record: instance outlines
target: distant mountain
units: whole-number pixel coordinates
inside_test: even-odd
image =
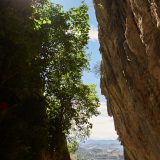
[[[117,140],[95,140],[89,139],[91,140],[87,140],[84,144],[116,144],[120,145],[120,142]]]
[[[77,154],[79,158],[79,160],[122,160],[124,159],[123,154],[123,148],[118,140],[88,140],[84,143],[80,143],[79,150],[78,148]]]

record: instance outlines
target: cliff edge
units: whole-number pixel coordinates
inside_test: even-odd
[[[121,141],[124,147],[125,155],[125,160],[160,160],[160,2],[157,0],[94,0],[94,4],[99,25],[99,29],[100,51],[102,55],[101,70],[101,86],[102,92],[107,98],[107,106],[109,115],[114,117],[115,127]]]

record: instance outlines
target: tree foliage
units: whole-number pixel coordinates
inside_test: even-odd
[[[46,61],[49,62],[44,73],[46,80],[46,88],[45,92],[49,103],[48,111],[48,115],[52,121],[53,125],[59,121],[63,132],[68,133],[74,123],[76,130],[81,131],[85,127],[89,129],[91,125],[88,120],[92,116],[98,114],[97,109],[99,102],[96,96],[95,92],[95,88],[93,85],[89,86],[82,83],[81,79],[83,72],[83,70],[88,68],[88,59],[85,53],[85,51],[88,39],[88,33],[89,29],[87,9],[88,9],[86,5],[82,4],[79,8],[72,8],[66,12],[62,11],[60,6],[52,6],[51,15],[50,19],[53,20],[48,39],[44,44],[42,49],[46,51],[45,54],[47,54]]]
[[[0,144],[0,156],[3,159],[37,159],[43,149],[49,148],[51,152],[55,151],[63,154],[59,160],[64,158],[68,151],[67,148],[66,136],[73,131],[77,133],[81,136],[89,135],[89,131],[92,126],[88,119],[98,114],[97,109],[99,102],[95,92],[95,86],[83,84],[81,78],[85,69],[88,69],[88,58],[85,52],[88,39],[89,26],[88,21],[87,6],[83,3],[79,8],[72,8],[68,11],[63,11],[62,6],[53,4],[46,0],[29,0],[25,1],[19,0],[2,0],[0,3],[0,73],[0,106],[5,103],[11,107],[0,115],[0,122],[4,127],[0,127],[0,140],[4,139]],[[7,155],[3,154],[7,148],[12,153]],[[10,137],[8,133],[13,133]],[[18,146],[13,149],[13,145]],[[59,152],[59,149],[64,151]]]
[[[88,22],[89,18],[87,12],[88,8],[84,3],[78,8],[72,8],[66,12],[62,10],[62,6],[53,4],[47,4],[46,10],[42,13],[47,13],[47,18],[45,14],[40,14],[42,15],[36,22],[36,24],[39,20],[38,27],[42,26],[47,25],[46,31],[48,36],[43,43],[41,53],[41,57],[43,60],[44,69],[42,75],[45,80],[45,96],[48,102],[47,112],[49,123],[49,146],[51,150],[54,150],[62,154],[59,150],[58,143],[62,143],[63,135],[68,136],[71,132],[75,132],[79,137],[84,137],[89,135],[89,131],[93,125],[88,121],[93,115],[98,115],[97,108],[99,106],[99,102],[95,92],[95,85],[86,85],[82,83],[81,79],[84,69],[88,69],[88,58],[85,53],[86,47],[89,37],[88,38],[89,26]],[[42,23],[45,18],[45,24]],[[50,23],[46,23],[47,20]],[[64,145],[60,144],[59,146]],[[62,137],[60,136],[62,133]]]

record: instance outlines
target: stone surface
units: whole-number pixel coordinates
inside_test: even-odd
[[[107,106],[109,115],[114,117],[115,127],[121,141],[124,146],[126,160],[160,160],[160,1],[156,0],[94,0],[94,4],[99,25],[99,29],[100,51],[102,55],[101,70],[101,86],[102,92],[107,98]]]

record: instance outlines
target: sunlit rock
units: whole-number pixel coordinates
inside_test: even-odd
[[[100,51],[102,55],[101,72],[101,85],[102,93],[108,98],[108,107],[109,115],[113,115],[116,129],[125,150],[125,156],[127,160],[160,160],[160,85],[160,5],[159,1],[155,0],[94,0],[96,13],[99,25],[99,29]]]

